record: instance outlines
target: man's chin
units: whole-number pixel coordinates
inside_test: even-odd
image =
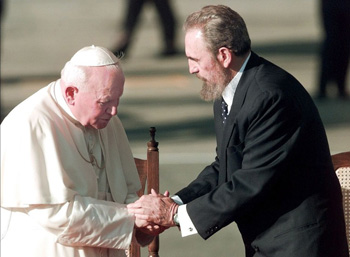
[[[203,85],[202,89],[200,93],[201,98],[205,101],[211,102],[209,101],[214,101],[221,98],[222,90],[215,88],[214,87],[214,86],[211,87],[206,84],[203,83]]]
[[[107,119],[109,120],[100,120],[95,124],[92,126],[96,129],[101,129],[105,128],[108,124],[108,122],[111,120]]]

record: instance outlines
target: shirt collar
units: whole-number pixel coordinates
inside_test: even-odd
[[[230,113],[231,108],[233,100],[234,95],[241,77],[244,70],[249,59],[251,55],[251,53],[250,52],[248,56],[241,67],[239,71],[229,83],[224,90],[222,94],[222,96],[228,106],[228,113]]]

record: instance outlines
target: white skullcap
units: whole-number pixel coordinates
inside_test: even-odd
[[[71,64],[78,66],[105,66],[110,65],[117,64],[119,60],[112,52],[107,49],[106,48],[92,45],[92,46],[85,47],[78,51],[70,60]]]

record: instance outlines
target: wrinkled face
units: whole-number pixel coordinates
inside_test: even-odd
[[[105,128],[112,117],[117,114],[118,107],[120,98],[123,93],[125,78],[122,71],[119,69],[108,69],[104,67],[92,67],[92,73],[87,86],[88,90],[82,90],[76,89],[74,100],[74,104],[71,108],[73,114],[83,126],[99,129]]]
[[[188,60],[189,72],[196,75],[200,79],[203,81],[203,85],[201,93],[202,98],[207,101],[219,99],[224,89],[230,81],[230,75],[226,69],[222,67],[222,66],[217,59],[207,47],[204,40],[202,33],[199,29],[195,28],[187,31],[185,37],[185,47],[186,55]]]

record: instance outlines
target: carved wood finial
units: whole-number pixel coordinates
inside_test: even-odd
[[[156,128],[154,127],[150,127],[149,132],[150,132],[151,140],[147,143],[148,147],[148,150],[151,151],[158,151],[158,143],[155,139]]]

